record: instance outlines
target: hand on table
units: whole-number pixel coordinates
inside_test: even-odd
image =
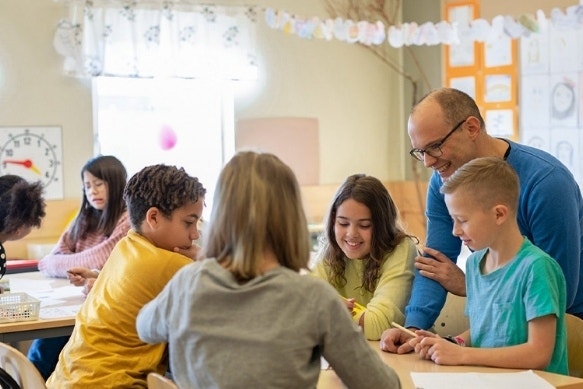
[[[410,339],[409,343],[422,358],[432,361],[440,365],[462,365],[462,350],[460,346],[447,340],[442,338],[438,335],[428,331],[422,330],[416,331],[418,336]]]
[[[93,279],[98,277],[98,273],[90,269],[83,267],[73,267],[67,270],[67,275],[70,283],[76,286],[84,286],[88,279]]]
[[[445,289],[454,294],[460,296],[466,296],[465,279],[465,275],[461,269],[451,260],[439,251],[428,247],[426,247],[422,250],[434,258],[430,258],[422,256],[417,256],[415,260],[415,266],[419,271],[421,275],[439,282]]]
[[[96,278],[87,278],[86,282],[83,288],[83,294],[86,295],[89,293],[93,286],[95,281],[96,281]]]
[[[414,338],[407,334],[396,328],[389,328],[382,333],[380,341],[380,346],[381,350],[392,353],[403,354],[409,353],[414,350],[414,347],[409,344],[409,341]]]
[[[352,315],[353,316],[355,315],[354,308],[355,303],[355,299],[353,298],[343,298],[343,300],[347,308]]]

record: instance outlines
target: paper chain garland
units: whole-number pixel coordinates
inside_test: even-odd
[[[583,27],[583,5],[576,5],[567,8],[564,12],[557,8],[553,8],[548,20],[542,10],[537,10],[536,15],[524,14],[515,19],[511,16],[504,16],[500,15],[493,18],[491,23],[484,19],[476,19],[464,24],[456,22],[441,21],[435,24],[430,21],[420,25],[414,22],[391,26],[387,29],[381,21],[375,22],[345,20],[341,18],[331,19],[321,19],[317,17],[307,18],[302,18],[284,11],[265,8],[265,21],[270,28],[296,35],[304,39],[319,39],[332,40],[333,38],[350,43],[360,43],[366,45],[379,45],[387,41],[390,46],[397,48],[404,46],[419,45],[459,44],[461,39],[482,42],[488,42],[496,40],[503,34],[514,39],[543,31],[548,27],[549,20],[557,28],[564,29]]]

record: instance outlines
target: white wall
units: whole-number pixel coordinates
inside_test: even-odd
[[[247,93],[239,95],[236,104],[236,118],[291,116],[316,117],[320,123],[321,183],[338,183],[348,175],[357,172],[364,172],[385,180],[399,180],[404,178],[404,162],[409,143],[403,126],[402,81],[393,71],[364,47],[337,41],[304,40],[299,37],[268,28],[262,18],[258,23],[258,49],[260,56],[261,79]],[[76,197],[80,195],[79,169],[92,154],[93,147],[91,103],[91,93],[88,81],[63,76],[61,72],[62,59],[51,45],[58,20],[67,15],[65,1],[43,0],[0,0],[0,125],[59,125],[63,127],[65,197]],[[262,0],[255,3],[261,6],[282,9],[301,16],[327,18],[322,2],[313,0]],[[225,0],[219,4],[242,5],[241,1]],[[396,49],[394,53],[397,57],[401,54]]]
[[[61,3],[50,0],[1,0],[0,5],[0,126],[30,126],[59,125],[63,128],[64,180],[66,197],[77,197],[81,195],[79,169],[92,152],[92,127],[90,91],[83,81],[61,76],[61,58],[52,47],[52,40],[58,20],[66,14]]]

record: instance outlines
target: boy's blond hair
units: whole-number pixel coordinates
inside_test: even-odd
[[[273,154],[244,151],[236,154],[226,165],[221,172],[216,186],[208,232],[203,245],[206,257],[214,257],[233,273],[238,280],[243,282],[260,275],[265,251],[271,249],[282,266],[298,271],[308,266],[310,247],[310,240],[298,182],[292,170]]]
[[[484,208],[488,208],[498,204],[506,205],[512,213],[516,213],[518,207],[519,197],[519,179],[517,174],[513,168],[503,159],[496,157],[484,157],[474,159],[457,169],[448,180],[445,181],[440,189],[441,194],[451,194],[458,191],[463,191],[468,196],[467,200]]]

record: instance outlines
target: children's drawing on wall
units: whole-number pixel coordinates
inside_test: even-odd
[[[555,73],[568,72],[577,70],[579,62],[578,53],[577,34],[571,29],[562,29],[555,27],[551,24],[550,31],[550,72]]]
[[[549,73],[549,38],[548,29],[544,29],[539,33],[534,33],[527,36],[522,36],[520,40],[521,64],[521,73],[526,74]]]
[[[501,109],[499,110],[487,110],[485,117],[486,127],[488,134],[499,137],[512,138],[514,135],[514,115],[512,110],[508,109]]]
[[[574,165],[574,155],[573,157],[574,151],[573,146],[571,142],[564,140],[560,140],[555,146],[555,153],[556,157],[568,167],[572,169]]]
[[[551,153],[565,165],[573,174],[579,182],[580,169],[579,148],[579,131],[575,131],[571,129],[559,129],[553,128],[551,132]]]
[[[569,127],[577,127],[577,111],[578,103],[577,86],[576,82],[577,78],[577,74],[560,74],[551,76],[551,91],[550,95],[551,115],[551,125]]]
[[[449,87],[457,89],[462,91],[466,93],[474,99],[476,99],[476,80],[474,76],[469,76],[467,77],[454,77],[449,80]]]
[[[521,143],[549,152],[550,152],[550,146],[549,148],[550,140],[550,134],[547,128],[543,129],[521,128]]]
[[[474,65],[475,57],[474,51],[475,47],[475,41],[467,34],[459,34],[460,42],[449,46],[449,54],[448,58],[450,66],[458,67]],[[448,15],[448,20],[451,22],[456,22],[461,26],[467,26],[474,18],[474,5],[462,5],[449,8]]]
[[[583,163],[580,159],[580,145],[583,145],[583,104],[581,100],[583,84],[583,38],[581,31],[549,20],[547,24],[548,28],[543,28],[540,33],[533,33],[520,39],[520,56],[521,71],[519,75],[520,94],[518,100],[520,104],[520,138],[521,142],[549,152],[564,163],[571,171],[580,185],[583,185]]]
[[[578,105],[578,118],[579,118],[578,122],[579,128],[583,128],[583,99],[579,98]],[[578,76],[578,81],[579,81],[578,85],[579,89],[579,96],[582,96],[581,92],[582,94],[581,88],[583,88],[583,72],[580,72]]]
[[[512,39],[501,30],[499,36],[491,37],[485,43],[485,66],[490,67],[507,66],[512,64]]]
[[[503,75],[490,75],[485,77],[485,89],[484,102],[507,102],[511,101],[512,97],[512,76],[505,74],[507,75],[501,74]]]
[[[521,105],[521,114],[520,119],[522,128],[544,128],[548,131],[550,120],[550,77],[547,75],[529,75],[522,78],[520,99]]]

